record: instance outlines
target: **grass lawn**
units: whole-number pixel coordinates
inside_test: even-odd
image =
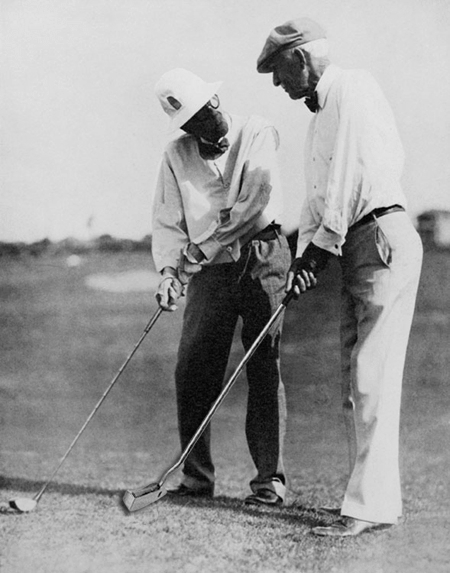
[[[339,275],[335,266],[325,272],[320,286],[287,309],[283,337],[282,364],[289,414],[285,459],[289,479],[287,505],[274,510],[243,507],[242,500],[250,491],[248,483],[255,473],[244,438],[246,382],[242,374],[213,420],[213,446],[217,472],[216,498],[210,501],[175,502],[165,498],[142,511],[128,514],[120,504],[123,490],[155,481],[179,454],[173,375],[183,309],[162,314],[32,514],[15,514],[8,509],[7,500],[19,496],[32,496],[44,483],[142,333],[156,306],[153,296],[155,279],[141,271],[152,269],[149,254],[84,255],[79,266],[69,266],[65,256],[0,258],[0,488],[0,572],[5,573],[218,573],[222,572],[437,573],[450,571],[450,254],[429,252],[425,258],[404,383],[401,438],[401,464],[405,515],[398,527],[348,540],[315,539],[309,528],[323,521],[319,506],[340,504],[347,478],[346,444],[339,403],[338,305]],[[229,367],[230,374],[243,355],[237,332]],[[133,283],[135,288],[100,290],[96,286]]]

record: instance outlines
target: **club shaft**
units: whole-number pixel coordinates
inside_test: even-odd
[[[39,500],[48,486],[52,481],[77,442],[99,408],[111,390],[130,361],[142,342],[157,320],[162,312],[162,309],[159,307],[146,326],[140,338],[130,353],[113,379],[108,386],[81,428],[73,440],[69,447],[60,460],[50,477],[34,497],[35,502]]]
[[[158,485],[161,486],[171,474],[181,466],[188,457],[198,440],[205,430],[215,413],[222,403],[245,366],[251,358],[266,336],[274,324],[285,309],[287,305],[293,297],[293,293],[291,290],[285,297],[264,328],[255,340],[250,348],[245,355],[211,407],[208,413],[184,450],[173,466],[166,471],[159,480]]]

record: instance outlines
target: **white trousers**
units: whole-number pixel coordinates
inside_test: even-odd
[[[340,514],[368,521],[395,524],[402,511],[402,505],[399,463],[399,426],[402,382],[406,351],[414,311],[422,260],[422,243],[406,212],[394,212],[348,232],[341,260],[343,277],[341,324],[342,401],[349,443],[350,476]]]

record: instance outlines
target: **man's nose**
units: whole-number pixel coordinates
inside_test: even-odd
[[[277,87],[281,84],[280,80],[275,70],[271,73],[273,74],[273,78],[272,78],[274,86]]]

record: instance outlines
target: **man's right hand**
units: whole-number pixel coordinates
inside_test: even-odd
[[[173,311],[177,309],[176,301],[183,295],[183,286],[179,279],[177,278],[176,271],[170,267],[166,267],[163,271],[161,280],[159,284],[157,292],[155,296],[160,307],[164,310],[169,311]]]
[[[289,270],[286,285],[286,292],[289,292],[292,288],[295,298],[298,298],[301,293],[316,287],[317,283],[317,277],[318,273],[325,269],[331,256],[330,252],[321,248],[310,242],[303,253],[301,257],[295,259],[292,264]]]
[[[295,259],[290,268],[287,276],[287,280],[285,289],[286,293],[292,290],[296,299],[303,293],[313,288],[317,285],[317,279],[313,273],[302,268],[301,258]]]

